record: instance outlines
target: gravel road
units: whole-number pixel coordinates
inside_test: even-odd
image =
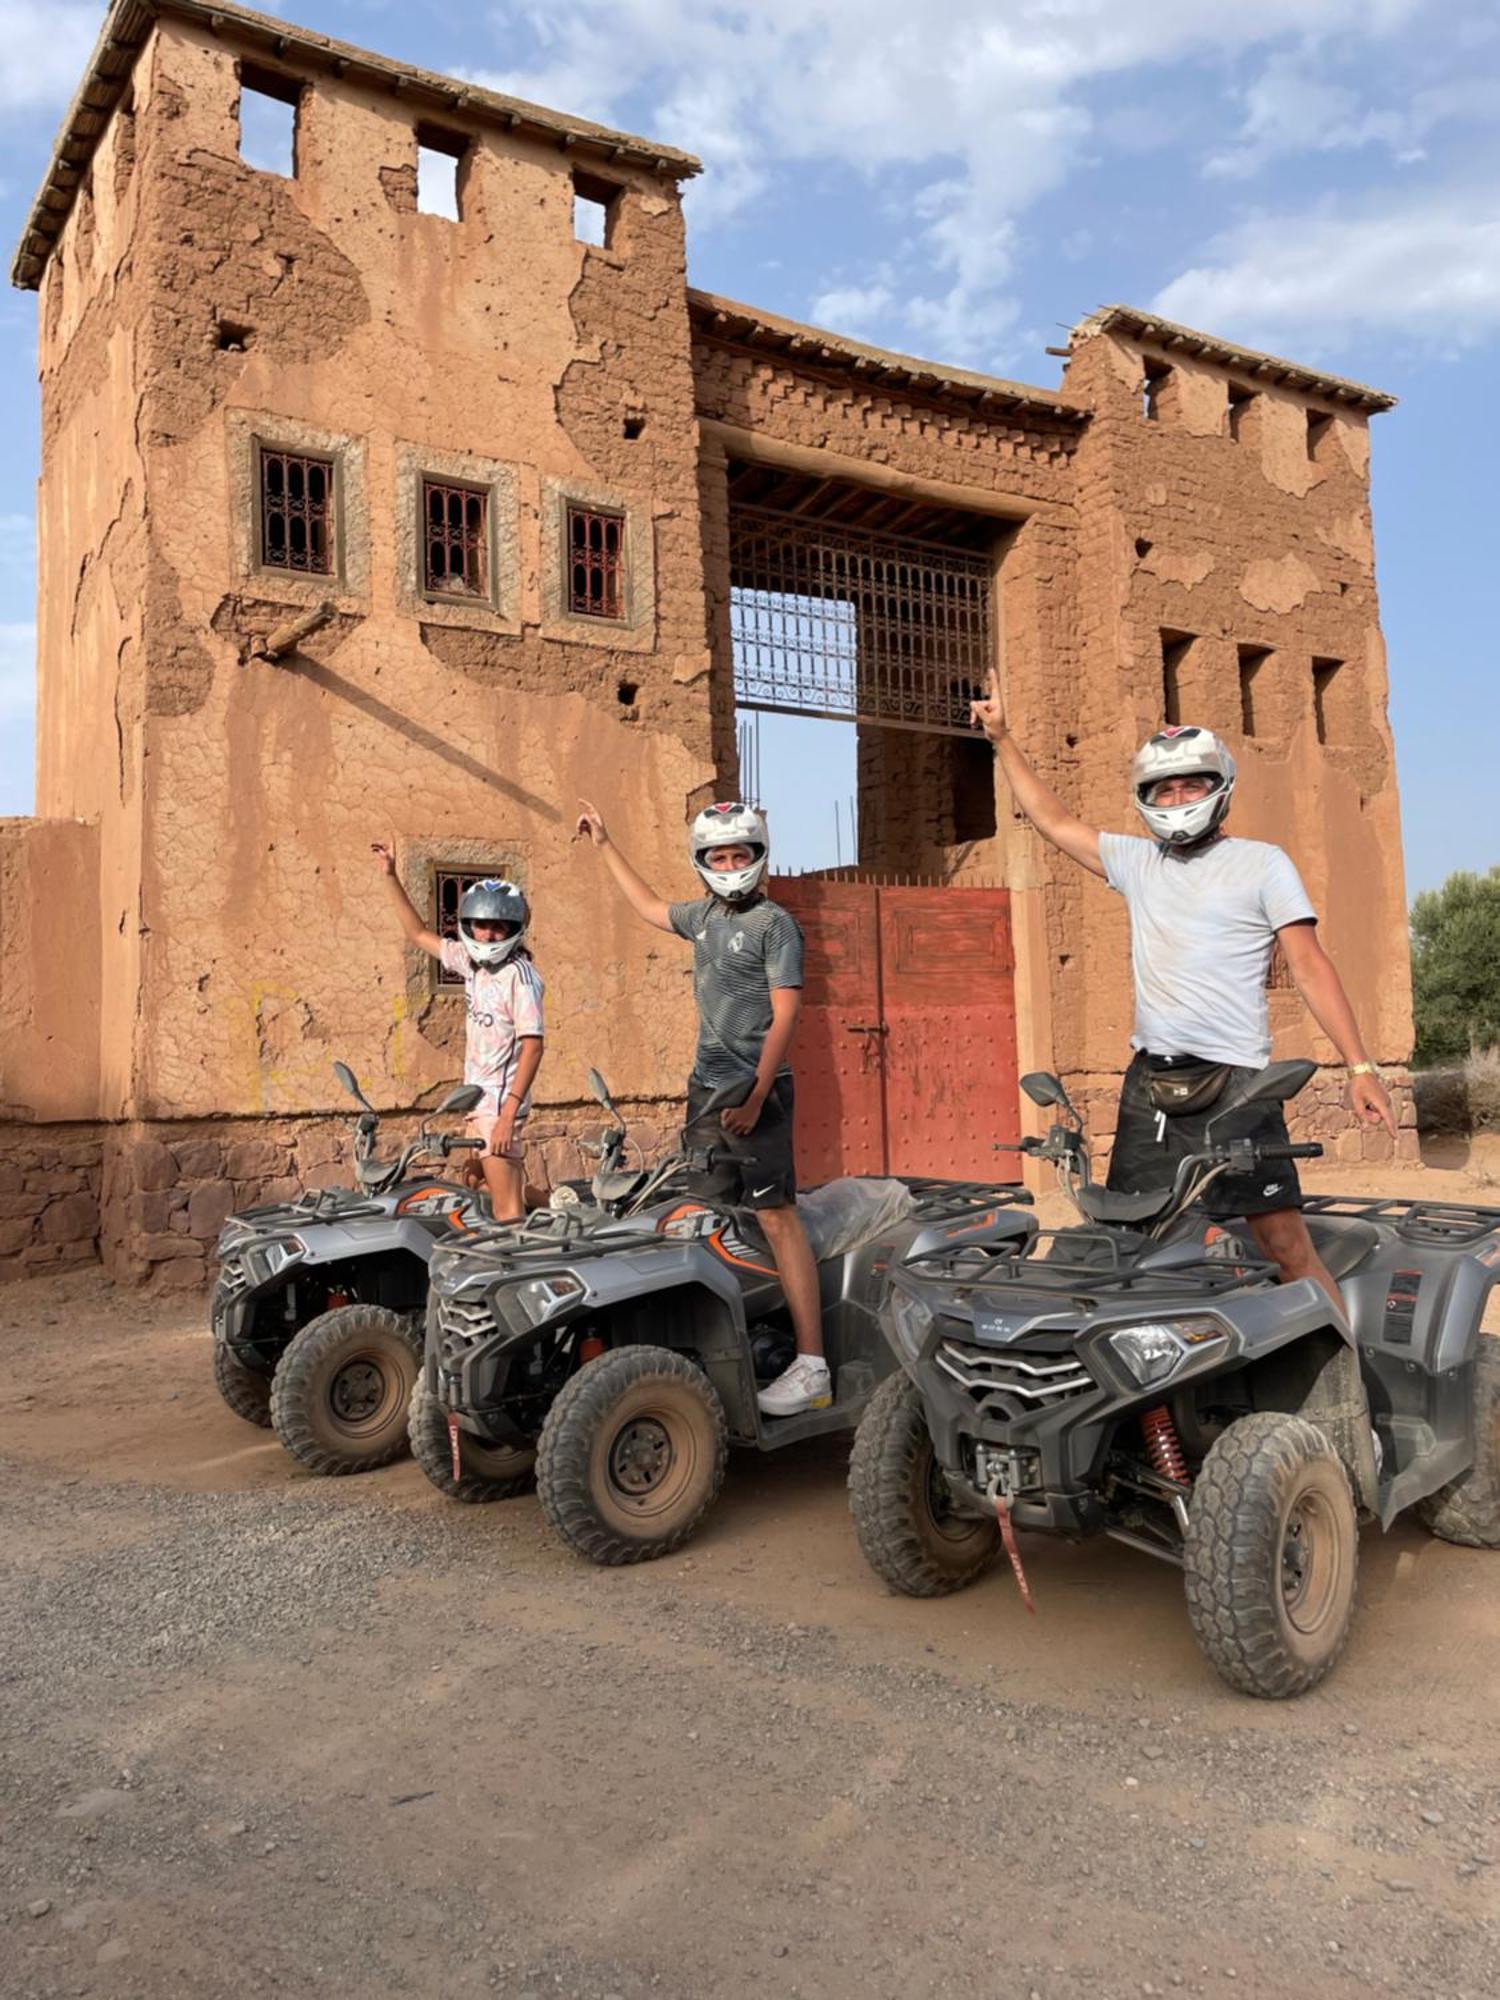
[[[1175,1572],[1110,1544],[1026,1546],[1040,1616],[1027,1619],[1003,1570],[963,1596],[928,1606],[890,1596],[861,1563],[846,1519],[842,1447],[800,1447],[767,1461],[738,1457],[708,1527],[681,1557],[635,1571],[595,1571],[551,1542],[533,1497],[482,1510],[446,1504],[409,1463],[354,1481],[312,1481],[216,1401],[196,1305],[117,1293],[89,1272],[0,1289],[0,1503],[6,1528],[0,1553],[0,1993],[8,1996],[483,1995],[594,2000],[742,1995],[1021,2000],[1176,1993],[1485,2000],[1500,1988],[1500,1558],[1446,1547],[1407,1527],[1365,1537],[1357,1632],[1333,1680],[1294,1705],[1255,1704],[1225,1690],[1193,1647]]]

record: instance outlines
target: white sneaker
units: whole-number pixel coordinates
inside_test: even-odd
[[[831,1376],[825,1360],[820,1357],[799,1355],[783,1373],[758,1393],[757,1400],[761,1412],[766,1416],[781,1417],[830,1407],[832,1400]]]

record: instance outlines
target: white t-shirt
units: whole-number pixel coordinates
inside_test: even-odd
[[[474,1115],[495,1115],[517,1072],[522,1038],[543,1036],[543,983],[530,957],[515,954],[498,968],[480,967],[471,960],[461,941],[450,939],[442,943],[441,962],[448,974],[465,980],[467,1027],[465,1082],[483,1085],[486,1097]],[[530,1111],[530,1095],[517,1112],[518,1122]]]
[[[1288,924],[1317,919],[1296,867],[1285,852],[1272,844],[1225,837],[1184,859],[1143,838],[1101,832],[1100,853],[1109,885],[1125,898],[1129,912],[1136,1005],[1132,1047],[1166,1055],[1185,1055],[1259,1069],[1269,1061],[1271,1048],[1266,982],[1276,932]]]

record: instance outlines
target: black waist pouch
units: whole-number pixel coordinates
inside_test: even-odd
[[[1234,1066],[1189,1056],[1167,1056],[1147,1053],[1147,1094],[1153,1109],[1167,1116],[1205,1112],[1221,1097]]]

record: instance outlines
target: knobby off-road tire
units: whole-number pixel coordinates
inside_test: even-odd
[[[847,1488],[857,1540],[868,1563],[885,1582],[908,1596],[927,1598],[950,1594],[974,1582],[994,1563],[1001,1546],[997,1522],[953,1512],[936,1461],[919,1392],[903,1372],[888,1376],[873,1396],[856,1431]]]
[[[1428,1530],[1448,1542],[1479,1548],[1500,1548],[1500,1338],[1480,1335],[1474,1366],[1472,1399],[1475,1457],[1469,1471],[1417,1504],[1414,1510]]]
[[[467,1432],[460,1433],[461,1478],[454,1480],[447,1408],[429,1389],[423,1376],[419,1374],[409,1405],[408,1432],[412,1454],[431,1483],[448,1498],[465,1503],[485,1503],[511,1498],[527,1490],[532,1485],[536,1450],[484,1444]]]
[[[1346,1644],[1353,1609],[1358,1557],[1357,1517],[1346,1469],[1324,1433],[1301,1417],[1261,1412],[1235,1421],[1212,1445],[1194,1484],[1184,1545],[1184,1573],[1189,1614],[1197,1640],[1221,1676],[1240,1692],[1266,1698],[1288,1697],[1307,1691],[1329,1672]]]
[[[624,1565],[665,1556],[686,1541],[721,1487],[727,1454],[727,1427],[721,1401],[705,1374],[685,1357],[664,1348],[643,1345],[618,1348],[589,1362],[565,1384],[548,1413],[537,1445],[536,1478],[542,1509],[553,1528],[579,1553],[602,1565]]]
[[[239,1360],[224,1340],[215,1339],[213,1361],[215,1383],[225,1403],[239,1417],[259,1427],[270,1427],[272,1422],[270,1403],[272,1380],[270,1376],[251,1369]]]
[[[407,1412],[420,1364],[421,1344],[406,1318],[386,1308],[357,1303],[327,1311],[301,1329],[282,1356],[271,1384],[271,1421],[286,1451],[311,1472],[330,1477],[369,1470],[391,1463],[408,1451]]]

